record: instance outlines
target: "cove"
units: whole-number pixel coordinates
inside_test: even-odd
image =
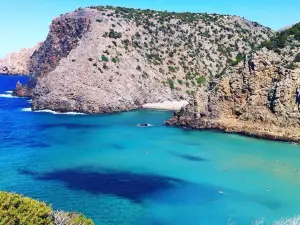
[[[141,110],[110,115],[93,116],[83,115],[63,115],[44,112],[37,113],[23,110],[30,107],[29,98],[11,98],[9,92],[14,88],[17,81],[26,82],[26,77],[16,77],[0,76],[0,190],[20,193],[52,204],[53,208],[81,212],[92,218],[96,224],[146,225],[191,224],[250,224],[263,218],[268,224],[283,218],[293,217],[300,214],[299,202],[300,172],[300,150],[299,145],[261,140],[230,134],[226,134],[208,131],[192,131],[164,126],[163,122],[172,116],[171,112]],[[137,127],[136,124],[149,123],[153,127]]]

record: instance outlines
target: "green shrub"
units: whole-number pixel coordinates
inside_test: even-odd
[[[239,52],[236,56],[235,60],[229,59],[228,59],[227,63],[231,66],[235,66],[238,65],[242,60],[243,62],[244,56],[243,54]]]
[[[183,81],[179,79],[177,80],[180,85],[184,84],[183,83]]]
[[[244,55],[243,54],[239,52],[236,57],[236,60],[239,64],[239,62],[243,61],[244,57]]]
[[[197,83],[200,85],[204,85],[206,82],[206,78],[203,76],[201,76],[197,78]]]
[[[102,62],[108,62],[110,60],[104,55],[102,55],[101,58]]]
[[[93,221],[90,219],[88,219],[84,216],[80,214],[80,215],[77,216],[71,219],[67,224],[68,225],[94,225]]]
[[[296,56],[294,61],[296,62],[300,62],[300,54],[299,52]]]
[[[118,57],[114,57],[110,60],[115,63],[121,62],[120,61],[120,59]]]
[[[54,225],[57,218],[63,219],[68,225],[95,225],[91,219],[88,219],[81,214],[73,213],[58,212],[54,212],[51,207],[42,202],[37,201],[27,197],[23,197],[22,195],[4,192],[0,192],[0,224],[3,225]]]
[[[175,67],[171,66],[168,66],[169,71],[172,72],[172,73],[177,71]]]
[[[298,65],[292,62],[288,64],[284,67],[291,70],[296,70],[294,69],[298,68]]]
[[[172,90],[175,89],[174,82],[172,79],[168,78],[168,83],[170,87]]]
[[[117,32],[113,30],[115,29],[110,29],[109,33],[108,34],[109,37],[112,38],[117,39],[122,37],[122,33],[121,32]]]
[[[52,225],[54,224],[52,220],[52,214],[51,216],[52,211],[51,207],[46,205],[47,204],[16,194],[8,193],[4,192],[0,192],[0,224],[19,225],[17,224],[36,225]]]
[[[238,61],[230,59],[228,59],[227,62],[230,66],[234,66],[238,65]]]

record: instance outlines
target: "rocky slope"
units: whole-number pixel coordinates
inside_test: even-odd
[[[146,103],[185,99],[197,92],[211,80],[223,73],[228,63],[234,64],[236,59],[240,57],[239,52],[248,51],[256,44],[268,39],[273,34],[271,30],[253,22],[234,16],[210,14],[174,13],[107,7],[91,7],[63,15],[53,20],[48,37],[39,49],[31,56],[31,70],[34,76],[29,85],[33,99],[33,109],[50,109],[58,111],[78,111],[88,113],[104,113],[128,110],[137,108]]]
[[[17,74],[28,75],[30,74],[30,70],[31,64],[30,58],[36,50],[40,47],[41,43],[40,43],[35,46],[36,47],[30,48],[24,48],[19,51],[20,52],[12,53],[7,55],[2,59],[0,59],[0,74],[8,74],[13,75]]]
[[[257,51],[254,55],[254,61],[257,67],[255,73],[250,75],[248,68],[244,68],[243,63],[233,67],[228,67],[220,79],[213,83],[200,93],[196,94],[190,105],[181,111],[178,115],[167,122],[170,125],[175,125],[198,129],[217,129],[228,132],[242,133],[247,135],[277,140],[291,141],[300,143],[300,42],[300,23],[286,30],[263,44],[263,48]]]

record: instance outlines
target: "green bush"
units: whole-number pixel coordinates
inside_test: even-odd
[[[101,58],[102,62],[108,62],[109,60],[106,56],[102,55]]]
[[[296,62],[300,62],[300,54],[299,52],[296,56],[294,61]]]
[[[168,83],[170,87],[172,90],[175,89],[174,82],[172,79],[168,78]]]
[[[109,31],[108,36],[111,38],[117,39],[122,37],[122,33],[121,32],[117,32],[113,30],[115,29],[110,29],[110,33]]]
[[[206,82],[206,78],[203,76],[201,76],[197,78],[197,83],[200,85],[204,85]]]
[[[243,61],[244,57],[244,55],[243,54],[239,52],[236,57],[236,62],[238,63],[242,61]]]
[[[32,225],[54,225],[53,221],[51,213],[52,213],[52,209],[44,203],[39,202],[26,197],[22,197],[21,195],[3,192],[0,192],[0,224],[15,225],[21,224]]]
[[[179,79],[177,80],[180,85],[184,84],[183,83],[183,81]]]
[[[169,71],[172,73],[173,73],[177,71],[175,67],[171,66],[168,66]]]
[[[119,63],[120,61],[121,60],[117,57],[113,57],[112,59],[111,57],[111,61],[115,63]]]
[[[79,215],[75,217],[70,220],[67,224],[68,225],[94,225],[93,221],[91,219],[87,219],[86,217],[82,215]]]
[[[292,63],[287,64],[285,67],[286,68],[292,70],[294,70],[298,68],[298,65],[292,62]]]
[[[94,225],[93,220],[85,218],[82,214],[73,213],[55,212],[52,210],[51,206],[47,206],[45,203],[37,201],[27,197],[23,197],[22,195],[4,192],[0,192],[0,224],[3,225],[55,225],[55,218],[59,213],[61,218],[69,225]]]

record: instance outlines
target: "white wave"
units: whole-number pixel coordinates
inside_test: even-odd
[[[66,113],[51,111],[53,110],[40,110],[32,111],[32,109],[30,108],[24,108],[21,110],[25,112],[29,112],[44,113],[58,114],[65,115],[85,115],[84,113],[70,112],[64,112]]]
[[[10,94],[0,94],[0,98],[19,98],[17,96],[13,96]]]
[[[12,94],[14,92],[12,91],[5,91],[6,94]]]
[[[33,110],[30,108],[23,108],[22,111],[25,112],[31,112]]]
[[[29,103],[32,103],[32,100],[31,99],[26,101]]]
[[[294,216],[296,217],[286,218],[282,218],[281,220],[275,221],[273,223],[269,223],[267,224],[278,225],[299,225],[300,223],[300,216]],[[252,223],[254,225],[263,225],[268,223],[265,223],[264,219],[260,219]]]

